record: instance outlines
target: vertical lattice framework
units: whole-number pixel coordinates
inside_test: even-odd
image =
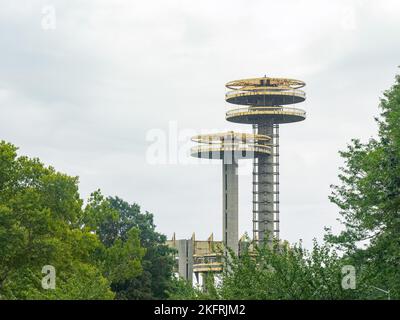
[[[272,237],[279,240],[279,152],[279,124],[270,123],[263,125],[253,125],[253,133],[267,135],[272,137],[271,145],[271,154],[268,156],[262,156],[253,160],[253,238],[262,241],[268,237],[270,241]]]
[[[279,159],[279,124],[274,124],[273,137],[273,146],[272,151],[274,171],[274,236],[279,240],[280,225],[279,227],[280,221],[280,202],[279,179],[279,170],[280,166]]]
[[[285,123],[290,123],[304,120],[306,116],[305,110],[284,106],[305,101],[305,93],[300,88],[304,87],[305,83],[299,80],[280,78],[272,78],[266,77],[230,81],[226,86],[230,91],[226,95],[226,101],[230,103],[247,106],[228,111],[225,116],[227,120],[233,122],[253,125],[253,134],[259,134],[272,137],[272,141],[263,141],[259,143],[271,146],[271,153],[254,158],[253,163],[253,240],[270,243],[273,238],[279,239],[280,229],[279,159],[279,125]]]

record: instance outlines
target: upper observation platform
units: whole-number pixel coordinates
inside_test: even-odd
[[[299,89],[305,86],[304,82],[299,80],[283,78],[272,78],[264,76],[266,77],[237,80],[227,82],[226,87],[231,90],[226,93],[225,100],[230,103],[241,105],[262,106],[275,106],[293,104],[303,102],[305,99],[305,92]]]
[[[272,139],[269,136],[256,134],[240,133],[229,131],[230,132],[221,133],[198,135],[193,137],[192,140],[193,141],[201,144],[192,148],[191,149],[191,155],[194,157],[209,159],[226,159],[230,157],[237,159],[250,159],[261,156],[269,155],[271,152],[271,148],[267,144],[267,142]]]

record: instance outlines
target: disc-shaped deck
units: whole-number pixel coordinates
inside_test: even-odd
[[[268,155],[271,153],[271,149],[267,142],[271,139],[269,136],[256,134],[240,133],[229,131],[231,132],[209,134],[199,135],[192,138],[193,141],[200,143],[198,146],[191,148],[191,156],[206,159],[224,159],[225,161],[231,159],[251,159],[262,156]]]
[[[305,86],[304,82],[299,80],[283,78],[277,78],[264,77],[258,78],[235,80],[227,83],[226,87],[232,91],[227,92],[225,97],[226,101],[233,104],[259,106],[273,106],[293,104],[305,101],[305,92],[299,89]]]

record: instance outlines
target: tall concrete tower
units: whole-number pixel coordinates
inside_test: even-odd
[[[192,156],[205,159],[215,159],[222,160],[222,175],[223,187],[222,185],[223,207],[222,214],[223,226],[222,235],[224,247],[229,248],[236,254],[238,254],[239,235],[238,216],[238,174],[237,176],[238,162],[241,159],[262,159],[271,154],[271,148],[266,143],[272,139],[269,136],[256,134],[236,133],[232,131],[224,133],[209,134],[196,136],[191,139],[200,144],[192,148],[191,153]]]
[[[287,105],[299,103],[305,101],[305,92],[300,89],[306,85],[303,81],[283,78],[271,78],[266,76],[261,78],[242,79],[229,82],[225,86],[230,90],[226,93],[225,100],[230,103],[244,106],[226,112],[226,120],[237,123],[252,125],[254,134],[272,137],[272,143],[261,140],[260,144],[271,146],[271,152],[254,157],[253,166],[253,239],[260,242],[271,241],[272,237],[279,238],[279,124],[303,121],[306,117],[306,112],[300,109],[292,107],[287,107]]]

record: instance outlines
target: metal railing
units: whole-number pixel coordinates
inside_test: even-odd
[[[264,135],[256,135],[248,133],[236,132],[231,131],[229,132],[197,135],[192,137],[191,140],[198,143],[212,144],[233,143],[243,143],[247,144],[256,142],[263,141],[271,140],[271,137]]]
[[[216,263],[208,263],[194,264],[193,267],[193,271],[196,272],[208,272],[212,271],[217,272],[222,271],[223,267],[223,263],[219,262],[214,262]]]
[[[191,148],[191,153],[194,154],[198,153],[219,152],[228,152],[232,151],[241,152],[245,151],[248,152],[254,152],[269,154],[271,150],[272,149],[268,146],[264,145],[255,145],[235,144],[226,144],[222,145],[203,145],[195,146]]]

